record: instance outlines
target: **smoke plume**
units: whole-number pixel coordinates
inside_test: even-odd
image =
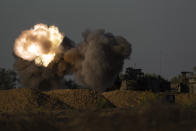
[[[60,88],[60,83],[64,76],[69,74],[73,74],[77,82],[78,82],[85,87],[91,88],[98,91],[103,91],[113,85],[115,79],[121,71],[123,67],[124,60],[130,57],[131,51],[131,44],[124,38],[120,36],[115,36],[102,30],[90,31],[88,30],[82,33],[83,41],[77,44],[76,44],[71,40],[65,36],[60,45],[58,50],[55,48],[55,56],[53,60],[46,66],[41,65],[32,60],[26,60],[22,57],[18,56],[15,51],[15,62],[14,66],[19,74],[21,82],[23,86],[33,88],[38,88],[42,90],[47,90],[53,88]],[[48,42],[42,41],[37,43],[42,43],[46,49],[51,46],[46,45]]]

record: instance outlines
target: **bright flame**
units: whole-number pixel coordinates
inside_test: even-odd
[[[14,51],[16,55],[26,60],[35,62],[35,64],[40,65],[47,67],[49,63],[53,60],[60,45],[62,41],[64,36],[63,35],[59,30],[57,27],[53,26],[48,27],[47,25],[43,24],[36,24],[32,29],[24,31],[16,40],[15,42]]]

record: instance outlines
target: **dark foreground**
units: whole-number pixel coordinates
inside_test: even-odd
[[[191,97],[184,95],[177,97],[176,104],[170,104],[162,102],[159,94],[155,94],[147,92],[117,91],[110,92],[99,95],[89,90],[59,90],[48,92],[39,92],[27,89],[14,89],[16,90],[0,91],[0,131],[76,131],[147,131],[196,131],[196,115],[195,96]]]
[[[80,131],[120,131],[118,130],[127,131],[150,131],[148,130],[157,131],[175,131],[173,130],[182,131],[196,131],[196,113],[190,110],[180,109],[177,107],[168,105],[168,106],[153,105],[155,107],[148,107],[145,109],[109,109],[89,110],[85,110],[81,111],[77,110],[73,110],[54,112],[46,112],[12,113],[0,113],[0,127],[1,131],[55,131],[77,130]]]

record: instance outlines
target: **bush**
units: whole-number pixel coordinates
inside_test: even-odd
[[[17,76],[15,72],[16,71],[11,70],[7,70],[3,68],[0,68],[0,90],[4,90],[9,89],[16,88]]]

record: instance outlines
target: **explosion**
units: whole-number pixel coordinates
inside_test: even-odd
[[[59,50],[59,47],[62,41],[64,36],[63,35],[56,26],[48,26],[44,24],[36,24],[32,29],[28,30],[22,32],[20,36],[16,39],[14,49],[15,54],[25,60],[30,61],[34,61],[36,65],[41,65],[45,67],[47,67],[50,62],[53,61],[54,58],[56,54],[57,50]]]
[[[101,92],[113,86],[116,79],[123,68],[124,60],[129,58],[132,50],[131,45],[124,37],[120,36],[116,36],[103,30],[99,30],[93,31],[88,30],[82,33],[83,39],[82,41],[76,44],[66,36],[64,37],[60,32],[57,27],[53,26],[48,27],[47,25],[42,24],[38,24],[31,29],[22,32],[20,36],[16,39],[14,49],[15,56],[15,60],[14,67],[18,73],[20,77],[20,81],[24,87],[33,88],[37,88],[43,90],[47,90],[52,89],[61,88],[61,82],[65,75],[74,75],[75,80],[84,87],[88,87]]]

